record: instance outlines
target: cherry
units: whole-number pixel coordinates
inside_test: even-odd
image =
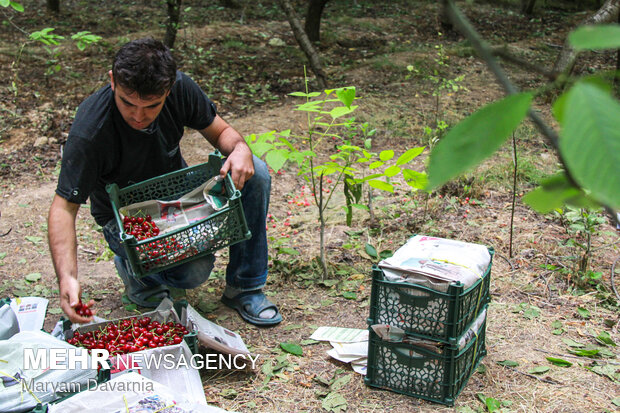
[[[83,317],[89,317],[93,316],[92,310],[90,309],[88,305],[81,302],[81,299],[75,307],[75,310],[77,314]]]

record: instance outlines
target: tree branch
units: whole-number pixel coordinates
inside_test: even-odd
[[[597,12],[583,21],[582,25],[608,23],[614,21],[620,12],[620,0],[606,0],[606,1]],[[568,38],[557,58],[552,71],[557,74],[563,73],[570,74],[575,64],[577,53],[568,42]]]
[[[493,47],[491,51],[494,56],[499,57],[508,62],[521,67],[532,72],[539,74],[544,76],[551,81],[555,81],[557,77],[557,74],[544,68],[537,65],[533,64],[510,53],[507,47],[503,46]]]
[[[468,20],[456,6],[452,0],[443,0],[449,15],[454,24],[469,41],[494,75],[507,94],[515,94],[519,92],[517,88],[510,80],[493,55],[491,48],[480,36]],[[581,188],[572,177],[559,150],[559,138],[556,132],[549,126],[544,121],[533,109],[529,109],[529,117],[539,130],[549,141],[556,150],[557,155],[563,167],[568,180],[573,185],[578,188]]]
[[[319,56],[314,48],[297,16],[289,0],[277,0],[286,15],[295,37],[299,45],[306,55],[308,59],[313,72],[315,73],[320,88],[324,89],[327,88],[327,77],[321,66]]]

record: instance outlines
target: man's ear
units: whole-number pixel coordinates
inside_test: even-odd
[[[113,92],[115,87],[114,82],[113,74],[112,70],[109,70],[108,75],[109,73],[110,81],[110,85]]]

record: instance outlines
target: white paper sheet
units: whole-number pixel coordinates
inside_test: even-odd
[[[40,297],[16,297],[11,300],[11,306],[17,317],[19,325],[20,331],[30,331],[41,330],[43,326],[48,303],[47,299]]]

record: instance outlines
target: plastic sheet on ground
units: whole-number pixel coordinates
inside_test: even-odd
[[[108,382],[102,383],[93,389],[82,392],[61,402],[48,406],[48,413],[79,413],[96,410],[101,412],[120,413],[153,413],[157,412],[176,413],[218,413],[226,411],[216,407],[210,406],[205,403],[198,403],[184,394],[173,390],[169,387],[133,372],[114,378]]]

